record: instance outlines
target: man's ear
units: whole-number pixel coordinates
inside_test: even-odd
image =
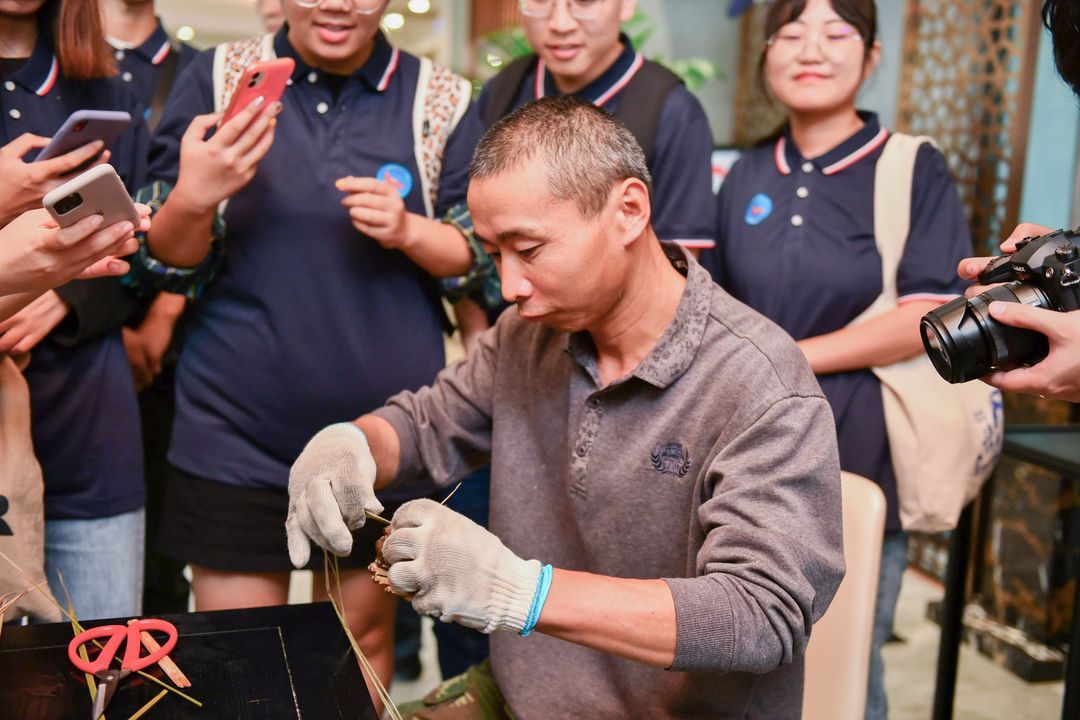
[[[620,22],[625,23],[632,19],[636,11],[637,4],[636,0],[622,0],[622,5],[620,11]]]
[[[651,202],[646,184],[638,178],[627,178],[616,185],[613,191],[611,200],[615,205],[615,222],[623,238],[623,244],[627,245],[643,234],[648,226],[651,218]]]

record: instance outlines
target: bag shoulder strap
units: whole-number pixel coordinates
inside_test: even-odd
[[[468,109],[471,101],[472,85],[468,80],[457,75],[448,69],[435,64],[429,58],[420,58],[420,66],[413,108],[413,130],[415,158],[419,172],[426,212],[429,218],[434,216],[446,146],[450,136]]]
[[[642,149],[646,158],[651,161],[662,111],[668,96],[678,87],[683,84],[681,79],[669,69],[653,61],[645,61],[641,69],[618,95],[618,103],[613,114],[634,135]]]
[[[175,41],[170,41],[170,50],[161,62],[160,71],[151,102],[149,115],[147,119],[147,124],[151,134],[156,128],[162,115],[177,74],[182,46]]]
[[[512,111],[528,74],[537,65],[538,55],[532,54],[516,60],[504,68],[493,78],[489,81],[486,90],[486,104],[482,111],[481,119],[485,128],[489,128]]]
[[[214,112],[221,112],[226,108],[246,67],[255,61],[273,59],[276,55],[273,45],[273,33],[220,44],[215,48],[212,74],[213,82]]]
[[[924,144],[936,145],[931,138],[924,136],[912,136],[894,132],[889,138],[876,165],[874,192],[874,225],[876,245],[881,258],[882,272],[882,292],[874,302],[849,324],[856,324],[894,308],[898,297],[896,284],[898,268],[906,245],[910,228],[911,203],[915,164],[919,148]]]

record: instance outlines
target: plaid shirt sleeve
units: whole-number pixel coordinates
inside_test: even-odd
[[[160,291],[181,294],[191,300],[197,299],[206,285],[213,280],[223,263],[225,247],[225,222],[220,212],[216,212],[211,231],[211,241],[209,253],[201,263],[191,268],[182,268],[166,265],[152,256],[147,246],[145,233],[138,233],[139,249],[127,258],[131,265],[131,269],[121,282],[141,295],[150,295]],[[161,209],[172,189],[172,185],[163,181],[157,181],[140,189],[136,196],[136,201],[149,205],[152,217]]]
[[[440,288],[443,295],[451,302],[457,302],[466,298],[475,300],[486,310],[500,307],[502,303],[501,285],[493,260],[483,249],[474,232],[471,216],[465,203],[459,203],[448,210],[442,221],[458,230],[465,238],[474,257],[474,264],[465,275],[440,279]]]

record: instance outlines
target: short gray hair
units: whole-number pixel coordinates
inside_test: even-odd
[[[476,148],[472,161],[470,175],[472,179],[489,178],[519,167],[528,161],[538,157],[546,161],[549,189],[556,198],[573,201],[584,218],[594,218],[603,211],[614,184],[634,177],[645,183],[652,197],[652,182],[643,151],[633,135],[610,114],[587,101],[573,96],[556,96],[530,102],[499,121],[488,130]]]

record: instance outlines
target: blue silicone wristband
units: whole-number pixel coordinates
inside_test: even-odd
[[[536,591],[533,598],[532,603],[523,628],[519,634],[522,637],[527,637],[534,629],[538,621],[550,589],[553,569],[550,563],[542,566]]]

